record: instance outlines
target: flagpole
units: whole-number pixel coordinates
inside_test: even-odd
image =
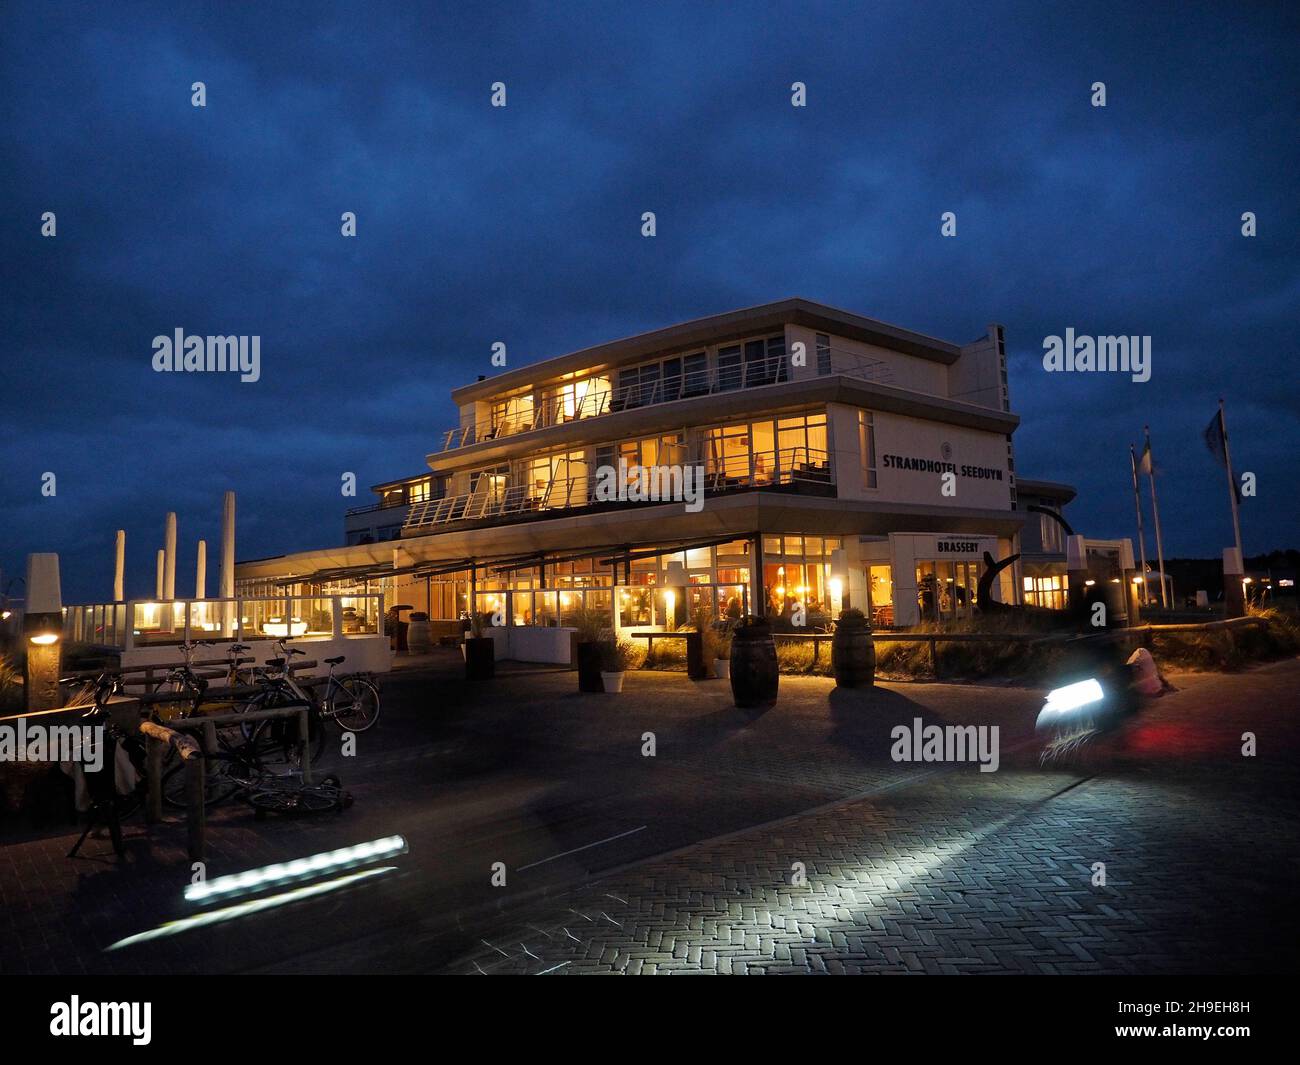
[[[1237,498],[1237,487],[1232,468],[1224,408],[1224,401],[1220,397],[1219,406],[1220,430],[1223,440],[1225,465],[1228,481],[1236,549],[1244,570],[1245,558],[1242,547]]]
[[[1135,447],[1130,444],[1130,453],[1132,480],[1135,501],[1135,505],[1142,572],[1142,599],[1145,604],[1149,598],[1146,587],[1146,562],[1142,512],[1140,504],[1139,483],[1136,458]]]
[[[1153,512],[1160,579],[1160,598],[1162,609],[1168,609],[1168,604],[1166,599],[1165,576],[1162,545],[1161,529],[1154,477],[1154,461],[1150,446],[1149,426],[1144,426],[1147,461],[1147,470],[1152,498]]]

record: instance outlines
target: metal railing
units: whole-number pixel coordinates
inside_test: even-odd
[[[68,606],[64,608],[63,639],[128,650],[140,645],[162,645],[201,640],[228,640],[342,638],[381,635],[385,597],[378,592],[353,595],[319,595],[256,597],[237,597],[230,599],[140,600]]]
[[[541,489],[535,485],[491,486],[460,495],[414,504],[403,527],[404,532],[446,525],[457,522],[525,516],[547,510],[587,506],[610,501],[598,495],[599,474],[585,471],[577,475],[555,476]],[[745,488],[767,488],[795,485],[833,485],[830,460],[826,451],[800,446],[739,455],[706,457],[705,461],[685,464],[702,470],[706,494]]]
[[[442,450],[447,451],[566,423],[661,403],[788,382],[791,378],[790,356],[785,353],[748,361],[741,358],[734,364],[710,366],[702,370],[686,371],[665,378],[662,373],[651,381],[641,381],[617,388],[590,388],[576,404],[563,397],[548,397],[535,402],[530,412],[508,416],[481,429],[475,422],[445,431]],[[806,354],[818,377],[836,374],[882,383],[892,383],[892,371],[883,360],[831,347],[829,365],[817,366],[817,351]]]

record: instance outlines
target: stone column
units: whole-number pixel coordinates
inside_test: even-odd
[[[1225,617],[1232,618],[1244,616],[1246,612],[1243,581],[1244,575],[1244,567],[1241,555],[1236,547],[1223,549],[1223,570]]]

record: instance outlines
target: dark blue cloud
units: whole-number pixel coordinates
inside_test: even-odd
[[[165,510],[179,510],[187,571],[194,538],[216,539],[221,490],[240,491],[241,558],[319,546],[341,538],[340,473],[354,470],[363,484],[412,473],[455,415],[447,391],[485,371],[491,342],[505,339],[514,365],[684,319],[797,294],[961,342],[998,320],[1008,331],[1020,472],[1077,483],[1076,523],[1093,535],[1131,535],[1126,446],[1150,422],[1161,464],[1167,554],[1211,554],[1230,541],[1223,478],[1198,439],[1221,393],[1227,398],[1236,465],[1259,475],[1260,495],[1242,514],[1248,551],[1295,545],[1297,253],[1296,13],[1289,5],[1132,11],[1131,5],[791,5],[474,5],[106,5],[8,4],[0,32],[0,290],[0,409],[6,447],[0,469],[0,567],[15,573],[29,550],[60,550],[69,600],[107,594],[113,529],[128,529],[130,591],[148,592]],[[1151,334],[1156,361],[1152,382],[1042,373],[1042,338],[1071,326],[1081,333]],[[262,382],[152,373],[151,337],[174,330],[262,335]],[[488,107],[488,85],[507,82],[509,108]],[[957,212],[959,237],[939,238],[939,214]],[[638,236],[642,211],[658,212],[659,237]],[[358,239],[338,236],[343,210],[358,213]],[[808,83],[809,107],[788,106],[793,80]],[[44,210],[58,212],[58,239],[39,237]],[[1089,85],[1106,82],[1110,106],[1088,106]],[[1258,213],[1260,236],[1239,236],[1244,210]],[[191,108],[189,85],[207,83],[208,108]],[[57,498],[39,496],[45,470],[59,474]]]

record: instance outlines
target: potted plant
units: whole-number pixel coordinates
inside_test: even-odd
[[[603,611],[583,607],[572,613],[573,624],[576,629],[576,661],[579,677],[579,692],[598,693],[605,690],[601,679],[602,665],[602,645],[611,642],[608,615]]]
[[[635,660],[636,649],[630,641],[626,640],[604,642],[600,644],[602,659],[601,677],[603,689],[606,693],[621,693],[626,672]]]
[[[711,649],[713,657],[713,671],[716,679],[730,679],[730,658],[732,639],[731,631],[719,631],[711,630]]]
[[[860,609],[850,608],[841,612],[832,637],[832,668],[838,687],[871,687],[874,683],[876,653],[868,619]]]
[[[465,656],[467,680],[484,680],[493,678],[495,671],[495,642],[491,637],[484,635],[484,619],[491,616],[475,613],[468,618],[469,628],[464,638],[463,651]]]

